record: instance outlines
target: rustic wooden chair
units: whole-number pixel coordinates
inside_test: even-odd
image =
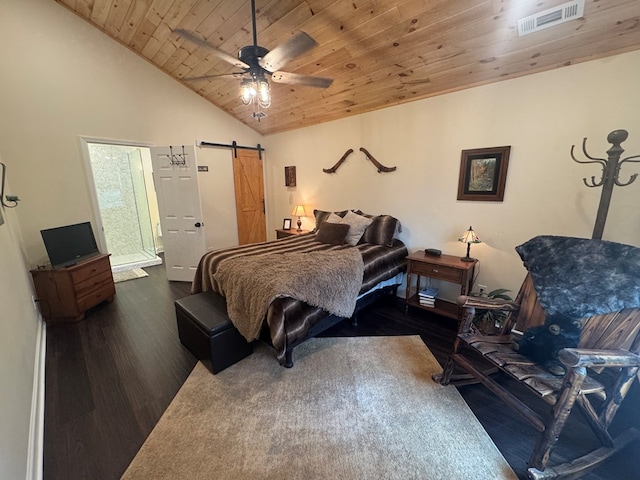
[[[481,382],[502,400],[536,428],[541,434],[530,457],[528,473],[530,479],[577,478],[638,437],[640,432],[634,428],[628,429],[615,439],[609,434],[608,428],[640,368],[640,308],[633,308],[586,318],[577,348],[566,348],[560,351],[559,359],[566,368],[564,377],[551,374],[549,370],[514,350],[515,343],[527,328],[544,324],[546,314],[540,304],[529,273],[513,303],[467,296],[458,298],[458,303],[466,311],[451,355],[442,374],[433,378],[443,384],[465,384]],[[546,468],[553,448],[575,403],[581,409],[602,447],[568,463]],[[505,372],[535,394],[553,406],[548,418],[543,418],[523,401],[491,377],[493,372]],[[495,335],[482,334],[472,325],[476,309],[501,309],[508,312],[505,322]],[[485,370],[469,359],[471,351],[478,353],[489,362],[490,369]],[[455,367],[461,368],[466,374],[453,375]]]

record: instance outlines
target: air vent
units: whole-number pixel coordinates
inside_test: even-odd
[[[519,36],[521,36],[563,23],[582,17],[584,13],[585,0],[575,0],[573,1],[538,13],[518,20],[518,30]]]

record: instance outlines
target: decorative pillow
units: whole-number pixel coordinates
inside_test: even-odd
[[[354,246],[357,245],[367,227],[372,223],[372,219],[357,214],[349,210],[342,220],[342,223],[351,225],[347,234],[345,242],[350,245]]]
[[[343,218],[335,213],[331,212],[333,213],[328,214],[330,215],[326,218],[325,222],[329,222],[339,224],[343,223]]]
[[[366,229],[359,243],[368,243],[387,246],[391,247],[393,243],[393,239],[399,228],[399,222],[396,218],[389,215],[380,215],[372,218],[372,222]]]
[[[316,222],[316,226],[313,232],[316,232],[321,223],[327,220],[331,213],[334,213],[341,218],[345,217],[347,210],[336,212],[331,212],[314,209],[314,215]]]
[[[325,221],[319,227],[316,236],[316,241],[329,244],[341,245],[345,243],[345,239],[350,227],[348,224],[336,223]]]

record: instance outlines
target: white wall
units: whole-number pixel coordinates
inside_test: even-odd
[[[262,137],[190,91],[51,0],[0,0],[0,62],[4,73],[0,95],[0,156],[8,168],[9,184],[6,193],[20,196],[21,202],[17,208],[5,211],[6,223],[0,226],[0,297],[2,312],[0,319],[0,478],[18,479],[37,472],[37,453],[28,449],[34,378],[37,374],[36,351],[42,324],[31,300],[33,292],[28,269],[47,259],[39,229],[94,219],[79,136],[167,145],[194,144],[196,140],[229,143],[234,140],[243,145],[259,144]],[[209,248],[232,244],[236,238],[231,150],[199,149],[199,164],[209,165],[209,172],[200,175],[203,210]]]
[[[34,372],[36,371],[37,343],[41,320],[31,301],[31,285],[28,270],[20,247],[21,241],[15,210],[4,209],[0,208],[6,223],[0,226],[0,307],[2,311],[0,320],[0,479],[19,479],[26,478],[28,461],[32,404],[34,392]]]
[[[194,144],[198,140],[225,143],[235,140],[242,145],[257,145],[263,137],[229,116],[59,5],[49,0],[0,1],[2,12],[0,19],[0,56],[5,76],[0,94],[0,111],[5,112],[0,119],[0,144],[5,162],[11,165],[13,193],[22,199],[19,217],[25,240],[25,251],[32,266],[47,259],[39,233],[40,229],[94,219],[78,136],[150,143],[158,145]],[[199,163],[209,166],[209,172],[200,175],[208,247],[228,245],[229,210],[234,213],[233,184],[230,149],[198,149]]]
[[[640,51],[420,101],[330,123],[265,138],[223,113],[51,0],[0,0],[0,59],[4,73],[0,97],[0,155],[9,168],[9,192],[23,199],[17,209],[5,213],[9,221],[0,227],[0,284],[3,313],[0,343],[0,453],[2,478],[24,478],[38,323],[32,304],[27,268],[45,260],[39,229],[94,219],[78,136],[174,145],[191,144],[197,140],[265,146],[268,218],[271,236],[298,201],[322,209],[360,208],[370,213],[390,213],[403,221],[402,237],[412,250],[432,246],[462,257],[465,246],[454,241],[471,223],[485,243],[472,246],[472,254],[481,260],[480,283],[517,289],[525,273],[513,247],[540,233],[590,237],[601,190],[584,188],[582,177],[599,176],[598,166],[574,164],[569,157],[569,147],[587,137],[591,154],[605,156],[607,133],[620,127],[630,130],[630,138],[624,145],[629,155],[640,154],[640,94],[635,83],[640,76]],[[209,166],[209,172],[199,176],[209,248],[234,244],[235,226],[231,154],[228,150],[199,149],[199,163]],[[460,150],[511,144],[512,148],[505,198],[502,203],[456,201]],[[604,238],[638,246],[640,231],[638,196],[640,182],[627,187],[616,187]],[[384,164],[399,167],[395,173],[379,174],[357,149],[364,146]],[[357,150],[334,176],[321,173],[349,148]],[[298,188],[284,188],[284,165],[297,165]],[[640,164],[629,163],[622,168],[622,181],[640,169]]]
[[[269,153],[267,195],[270,200],[272,229],[280,228],[283,218],[288,218],[294,204],[300,202],[324,210],[359,208],[369,213],[389,213],[400,219],[403,225],[402,238],[412,251],[429,247],[439,248],[446,253],[463,256],[466,247],[455,240],[471,224],[484,243],[472,246],[471,254],[481,260],[478,282],[491,288],[505,287],[517,291],[526,273],[514,247],[539,234],[564,235],[591,238],[601,190],[584,186],[582,178],[600,177],[600,166],[575,164],[569,154],[572,144],[580,147],[583,137],[588,137],[587,148],[591,155],[606,158],[608,132],[617,129],[629,130],[629,138],[623,145],[627,155],[640,155],[640,89],[636,86],[640,75],[640,51],[445,95],[316,126],[268,137],[265,141]],[[504,202],[457,201],[457,192],[461,150],[512,145]],[[640,180],[629,186],[615,187],[603,239],[640,246]],[[394,173],[379,173],[359,150],[363,146],[383,164],[398,167]],[[297,188],[284,187],[284,168],[287,164],[297,166]],[[349,147],[355,151],[335,174],[324,174],[321,169],[331,167]],[[625,183],[633,173],[640,172],[640,164],[628,162],[623,167],[619,178]],[[305,218],[304,227],[313,228],[313,218]]]

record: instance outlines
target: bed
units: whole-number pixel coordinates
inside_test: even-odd
[[[293,367],[293,348],[346,318],[354,318],[360,310],[384,294],[395,293],[402,281],[406,266],[407,249],[403,242],[395,237],[401,226],[396,218],[386,215],[369,215],[357,210],[330,212],[315,210],[316,227],[311,233],[296,235],[278,240],[221,249],[206,253],[200,260],[191,289],[192,294],[208,291],[213,291],[225,297],[230,319],[249,342],[261,337],[273,346],[280,365]],[[250,326],[245,325],[247,318],[255,318]],[[264,284],[274,284],[266,287],[268,292],[260,292]]]

